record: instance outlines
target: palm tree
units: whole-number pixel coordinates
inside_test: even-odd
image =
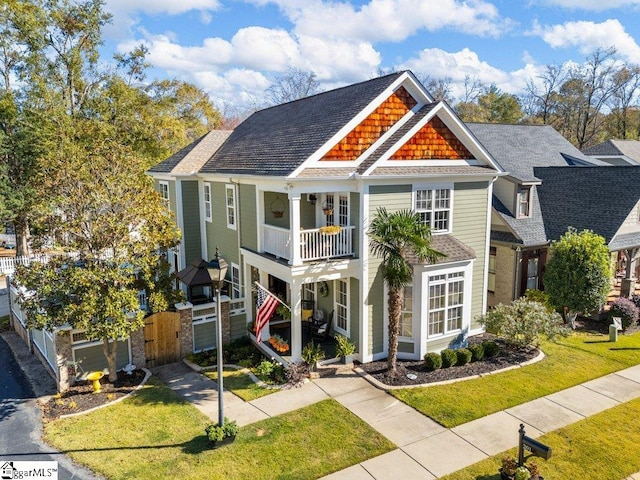
[[[382,258],[381,270],[388,287],[389,334],[388,359],[388,369],[397,374],[397,354],[399,330],[404,293],[404,287],[410,285],[413,280],[413,268],[409,260],[409,256],[415,257],[422,262],[429,261],[434,262],[446,255],[431,248],[431,234],[430,227],[425,225],[419,213],[407,209],[390,213],[384,208],[378,208],[376,215],[372,222],[368,233],[371,239],[370,246],[372,253],[376,256]]]

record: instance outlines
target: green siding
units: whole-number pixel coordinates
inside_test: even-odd
[[[349,307],[350,311],[350,331],[349,329],[350,336],[350,340],[357,343],[357,339],[359,338],[359,322],[360,312],[359,312],[361,303],[359,298],[360,292],[359,280],[351,276],[349,284],[350,303]],[[360,346],[356,344],[356,351],[360,352]]]
[[[216,344],[216,326],[214,321],[203,322],[205,323],[193,324],[194,352],[215,348]]]
[[[80,367],[84,372],[88,373],[92,371],[101,371],[108,368],[108,364],[103,352],[103,348],[102,343],[85,347],[74,348],[74,362],[80,362]],[[130,362],[129,351],[129,341],[117,341],[116,362],[116,367],[120,369],[124,368]]]
[[[308,200],[308,194],[304,194],[301,196],[300,207],[300,212],[301,218],[300,220],[302,229],[312,229],[316,228],[316,209],[318,208],[317,203],[313,206]]]
[[[230,317],[230,336],[232,341],[247,335],[247,327],[246,318],[245,314]]]
[[[473,272],[473,287],[471,313],[471,329],[481,328],[475,318],[483,313],[482,308],[485,262],[485,258],[487,247],[487,222],[489,213],[487,209],[488,193],[488,182],[466,183],[456,184],[454,190],[453,235],[475,251],[476,255]]]
[[[353,246],[356,259],[360,257],[358,238],[360,238],[362,226],[362,223],[359,218],[360,204],[360,194],[357,192],[352,192],[349,199],[350,205],[350,224],[355,226],[353,233]]]
[[[239,265],[239,252],[238,231],[227,227],[226,214],[226,210],[225,183],[219,182],[211,182],[212,198],[212,222],[205,222],[206,229],[207,245],[206,260],[214,258],[217,246],[221,256],[229,263],[235,263]],[[240,215],[239,210],[238,193],[236,190],[236,227],[238,224]]]
[[[197,181],[193,180],[181,181],[182,191],[183,223],[184,232],[183,233],[183,246],[185,253],[186,262],[189,263],[195,259],[200,258],[202,252],[201,243],[200,203],[199,190],[199,185]]]
[[[264,192],[264,207],[265,209],[264,216],[266,224],[286,229],[290,229],[289,218],[290,217],[289,210],[289,203],[288,196],[285,194],[274,192]],[[279,218],[274,218],[273,211],[274,207],[280,210],[284,208],[283,216]]]
[[[246,185],[242,184],[238,186],[238,200],[239,198],[238,208],[241,208],[241,212],[238,216],[240,223],[241,245],[256,252],[258,248],[258,236],[256,200],[256,187],[252,185]]]
[[[384,296],[384,283],[382,275],[379,271],[381,259],[370,254],[368,264],[368,286],[368,297],[366,301],[368,310],[365,320],[369,330],[369,344],[366,351],[370,354],[381,353],[384,349],[384,307],[386,300]],[[368,215],[369,219],[374,218],[378,207],[384,207],[389,211],[395,211],[405,208],[411,208],[412,190],[412,185],[388,185],[384,186],[370,186]]]

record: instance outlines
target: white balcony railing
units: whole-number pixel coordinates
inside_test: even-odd
[[[353,244],[353,238],[354,226],[344,226],[339,233],[329,235],[322,233],[320,229],[306,229],[300,231],[299,244],[301,261],[306,261],[335,258],[354,255]],[[262,224],[262,239],[263,251],[283,259],[290,260],[292,256],[291,230]]]

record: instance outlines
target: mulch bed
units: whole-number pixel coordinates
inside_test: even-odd
[[[66,391],[50,398],[43,406],[43,410],[44,416],[48,419],[55,419],[62,415],[82,412],[90,409],[110,403],[126,395],[134,390],[143,380],[145,376],[145,371],[137,369],[133,371],[131,376],[124,372],[118,372],[118,378],[114,383],[110,383],[107,376],[103,377],[100,382],[102,391],[99,393],[93,393],[92,382],[84,381],[80,381]]]
[[[470,338],[469,343],[478,343],[487,339],[494,339],[500,347],[500,351],[496,356],[461,366],[453,366],[449,368],[443,368],[433,371],[427,371],[423,361],[414,361],[397,360],[398,372],[395,376],[388,371],[386,360],[366,363],[359,365],[363,370],[377,380],[388,386],[408,386],[432,383],[468,377],[486,373],[519,364],[534,358],[539,354],[539,350],[535,348],[529,348],[519,349],[507,348],[503,341],[488,334],[484,334]],[[413,373],[417,378],[413,379],[406,376]]]

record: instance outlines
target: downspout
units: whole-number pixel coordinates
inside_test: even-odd
[[[516,267],[514,270],[514,274],[512,294],[512,300],[515,300],[517,298],[518,288],[518,281],[520,278],[521,273],[522,251],[521,247],[518,246],[515,248],[516,252]]]

